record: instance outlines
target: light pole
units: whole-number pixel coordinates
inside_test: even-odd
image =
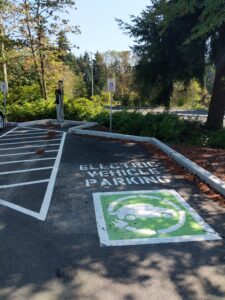
[[[96,55],[92,52],[88,52],[91,54],[91,86],[92,96],[94,95],[94,77],[93,62],[93,56],[92,55]]]
[[[0,86],[4,94],[4,108],[3,112],[5,116],[6,114],[6,94],[8,90],[8,81],[7,66],[5,60],[5,47],[4,42],[3,40],[0,44],[0,51],[3,61],[3,72],[4,84]],[[0,35],[3,36],[5,35],[5,29],[3,21],[2,12],[0,12]]]

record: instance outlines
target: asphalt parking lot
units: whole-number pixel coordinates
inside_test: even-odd
[[[225,236],[225,209],[210,200],[193,185],[177,174],[171,174],[161,162],[153,158],[141,144],[120,142],[111,140],[68,134],[64,131],[44,128],[38,127],[16,128],[7,132],[0,139],[0,300],[86,299],[90,300],[113,299],[133,300],[140,299],[166,300],[187,299],[225,299],[224,275],[225,269],[224,239],[212,240],[200,240],[185,242],[148,243],[123,246],[107,246],[101,242],[99,233],[104,226],[100,229],[93,198],[93,194],[106,197],[107,193],[119,194],[137,192],[144,193],[148,191],[154,192],[174,189],[203,219],[215,231],[217,236]],[[120,227],[123,222],[117,220]],[[191,229],[195,230],[196,225]]]

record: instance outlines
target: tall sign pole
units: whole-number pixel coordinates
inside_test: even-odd
[[[109,93],[110,107],[110,132],[112,132],[112,95],[110,91]]]
[[[8,80],[7,71],[7,67],[5,59],[5,48],[4,41],[1,41],[0,46],[0,52],[2,57],[3,63],[3,70],[4,82],[1,83],[1,90],[4,94],[4,112],[3,110],[4,116],[6,113],[6,95],[8,91]],[[0,10],[0,36],[4,37],[5,35],[5,30],[3,20],[2,13]]]
[[[93,57],[94,53],[93,52],[89,52],[91,55],[91,91],[92,97],[94,94],[94,66]]]
[[[110,132],[112,132],[112,104],[113,98],[112,93],[116,92],[116,82],[115,78],[110,78],[112,79],[108,79],[107,82],[109,95],[110,103],[110,123],[109,121],[110,125]]]

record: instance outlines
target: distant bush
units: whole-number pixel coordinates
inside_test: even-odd
[[[183,107],[195,109],[200,109],[204,108],[208,106],[208,100],[210,97],[206,89],[202,88],[198,82],[196,80],[192,80],[189,85],[190,86],[185,86],[184,84],[180,82],[175,82],[174,87],[173,94],[171,98],[171,102],[172,106],[179,107]]]
[[[70,101],[65,101],[65,108],[64,106],[65,112],[65,118],[68,119],[82,121],[89,121],[91,120],[97,115],[103,111],[103,108],[101,104],[97,101],[91,100],[84,98],[80,98]]]
[[[38,119],[55,118],[55,107],[54,100],[47,100],[41,99],[31,102],[25,102],[21,104],[12,104],[7,106],[7,119],[10,121],[14,121],[18,122],[29,121]]]
[[[92,100],[95,104],[96,103],[100,104],[104,106],[104,105],[108,105],[110,104],[109,95],[107,92],[103,92],[99,95],[97,95],[91,96],[91,102]]]

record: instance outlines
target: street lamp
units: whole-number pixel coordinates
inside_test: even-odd
[[[91,85],[92,97],[94,94],[94,77],[93,62],[93,56],[92,55],[96,55],[94,53],[89,51],[90,55],[91,53]]]

